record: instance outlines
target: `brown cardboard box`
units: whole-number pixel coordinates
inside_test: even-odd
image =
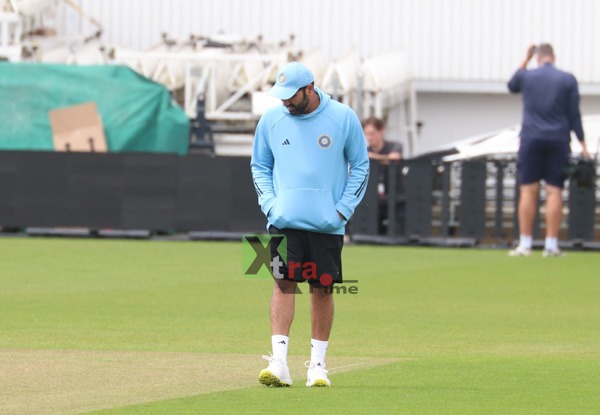
[[[107,152],[107,145],[102,123],[96,104],[93,102],[89,102],[73,106],[57,109],[49,112],[50,121],[53,134],[54,147],[56,151],[102,152]]]

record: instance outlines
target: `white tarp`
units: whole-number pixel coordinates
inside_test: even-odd
[[[468,159],[480,157],[511,157],[516,155],[519,145],[519,139],[520,125],[503,131],[486,134],[472,138],[452,143],[440,150],[455,150],[459,153],[443,157],[444,161],[451,161]],[[600,115],[592,115],[583,117],[583,126],[588,150],[593,158],[599,150],[600,134]],[[571,136],[571,149],[574,155],[580,154],[582,149],[580,144],[573,133]]]

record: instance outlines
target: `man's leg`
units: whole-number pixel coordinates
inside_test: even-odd
[[[546,185],[546,237],[558,238],[559,231],[563,212],[562,189],[558,187],[550,185]]]
[[[287,355],[289,343],[289,334],[291,325],[294,317],[295,303],[295,296],[296,282],[286,279],[281,280],[275,280],[271,301],[271,306],[272,356],[262,356],[269,361],[269,366],[260,372],[259,377],[259,382],[265,385],[278,387],[285,386],[290,386],[292,382],[287,364]]]
[[[535,183],[520,185],[520,196],[518,209],[519,225],[520,234],[522,235],[531,237],[533,232],[533,226],[535,217],[537,210],[537,202],[539,191],[539,182]]]
[[[269,366],[259,373],[259,382],[268,386],[290,386],[292,382],[287,364],[287,356],[289,344],[289,334],[295,311],[295,294],[297,282],[289,278],[287,265],[280,267],[278,274],[282,279],[275,278],[272,294],[270,308],[272,355],[262,357],[269,361]],[[283,231],[272,226],[269,230],[270,234],[286,235],[288,260],[292,258],[298,247],[298,240],[293,232]],[[271,255],[273,259],[278,256],[278,247],[272,246]]]
[[[333,322],[334,312],[334,305],[333,296],[329,287],[325,288],[319,287],[311,287],[311,311],[312,339],[328,342]]]
[[[311,286],[311,325],[312,329],[311,334],[311,360],[305,364],[308,368],[307,377],[307,386],[312,386],[322,387],[331,385],[325,369],[325,357],[327,350],[329,338],[333,322],[334,312],[334,305],[333,296],[330,287],[317,287]]]
[[[289,336],[290,328],[294,317],[295,307],[295,293],[297,282],[287,279],[283,279],[281,280],[275,280],[271,301],[270,315],[271,321],[271,327],[272,335],[280,335]]]
[[[280,264],[278,272],[275,276],[271,300],[270,314],[273,350],[273,357],[284,363],[287,361],[287,349],[289,341],[289,334],[295,311],[295,295],[297,283],[294,279],[295,269],[287,266],[293,262],[301,263],[302,251],[303,251],[301,242],[296,232],[291,230],[282,230],[275,227],[271,226],[269,230],[270,234],[280,235],[284,235],[287,241],[287,254],[288,264]],[[278,246],[273,245],[271,254],[272,258],[279,257]]]
[[[317,234],[311,233],[309,237],[310,245],[310,259],[315,262],[319,274],[318,279],[309,281],[311,297],[310,309],[311,313],[311,359],[305,364],[308,368],[306,385],[310,387],[330,386],[331,382],[328,378],[328,372],[325,368],[325,358],[334,317],[334,302],[332,284],[342,282],[342,263],[341,254],[344,244],[343,235],[325,234]]]
[[[544,252],[544,256],[559,256],[560,252],[558,248],[558,238],[563,211],[562,189],[559,187],[547,184],[546,187],[546,236]]]
[[[558,239],[563,212],[562,189],[566,176],[565,169],[568,165],[570,149],[568,142],[558,142],[552,141],[547,144],[548,150],[545,160],[543,177],[546,184],[546,236],[543,256],[548,257],[563,256],[558,247]]]
[[[519,245],[514,249],[509,252],[509,256],[528,256],[531,254],[532,240],[533,225],[537,209],[537,201],[539,189],[539,182],[535,182],[520,186],[520,192],[518,210],[518,217],[520,236]]]
[[[520,238],[518,247],[509,252],[509,256],[531,256],[532,238],[534,221],[537,211],[537,203],[539,191],[539,182],[543,176],[544,160],[544,149],[540,140],[536,139],[525,139],[521,138],[519,148],[517,159],[517,176],[519,187],[518,221],[520,233]]]

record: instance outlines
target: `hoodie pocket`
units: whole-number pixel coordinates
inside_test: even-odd
[[[269,216],[269,221],[278,228],[293,228],[321,232],[331,232],[340,228],[344,225],[342,220],[337,213],[331,191],[324,189],[296,188],[290,189],[279,189],[275,206],[271,210]]]

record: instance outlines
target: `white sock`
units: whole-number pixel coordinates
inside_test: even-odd
[[[272,335],[272,352],[273,358],[283,363],[287,364],[287,357],[289,341],[289,337],[284,335]]]
[[[558,248],[558,239],[554,237],[547,237],[545,240],[545,249],[548,250],[557,250]]]
[[[520,239],[519,246],[521,248],[527,249],[531,249],[532,245],[532,236],[530,235],[520,235]]]
[[[311,365],[319,365],[325,366],[325,357],[328,345],[328,341],[323,341],[311,339]]]

